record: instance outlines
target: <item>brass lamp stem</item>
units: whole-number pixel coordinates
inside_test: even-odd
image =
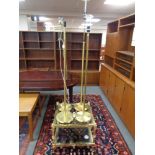
[[[83,35],[83,42],[82,55],[82,65],[81,78],[81,93],[80,96],[81,94],[80,102],[82,105],[83,101],[83,86],[84,72],[84,59],[85,45],[85,32]],[[83,106],[83,110],[84,112],[84,108]]]
[[[63,32],[64,36],[63,34],[64,45],[63,49],[64,63],[64,115],[66,121],[66,70],[67,72],[66,66],[67,68],[66,63],[66,30],[64,26],[64,34]]]
[[[88,57],[89,43],[89,33],[87,33],[86,40],[86,60],[85,69],[85,73],[84,86],[84,99],[83,100],[85,104],[86,94],[86,89],[87,81],[87,77],[88,63]],[[85,109],[85,105],[84,103],[84,107]]]

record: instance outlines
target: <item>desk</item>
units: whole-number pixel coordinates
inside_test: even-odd
[[[19,88],[21,92],[28,91],[44,91],[59,90],[63,90],[64,88],[64,86],[62,76],[60,71],[23,71],[19,73]],[[73,85],[74,87],[77,83],[77,81],[72,79],[70,75],[68,73],[66,83],[69,90],[70,102],[72,102],[73,90]]]
[[[35,108],[39,98],[39,94],[20,94],[19,97],[19,116],[22,117],[28,117],[29,129],[30,140],[33,140],[33,127],[32,114]]]

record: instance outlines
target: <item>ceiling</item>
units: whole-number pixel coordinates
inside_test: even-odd
[[[53,24],[56,24],[58,20],[58,17],[64,17],[67,23],[67,27],[70,28],[78,28],[83,21],[84,5],[84,1],[80,0],[25,0],[25,2],[20,2],[19,7],[19,11],[20,15],[36,15],[45,16],[49,18]],[[100,18],[101,20],[100,22],[96,23],[93,24],[92,29],[98,29],[102,30],[106,29],[106,27],[107,23],[114,20],[126,15],[131,14],[135,12],[135,3],[133,3],[127,6],[115,6],[105,5],[104,2],[106,0],[89,0],[87,6],[87,13],[90,14],[94,15],[95,18]]]

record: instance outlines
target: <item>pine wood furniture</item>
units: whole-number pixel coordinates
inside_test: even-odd
[[[19,88],[21,92],[28,91],[44,91],[59,90],[63,90],[64,88],[64,86],[62,76],[60,71],[42,71],[35,70],[31,71],[23,71],[19,73]],[[69,90],[70,102],[72,102],[73,91],[73,87],[77,84],[77,81],[70,76],[70,74],[68,74],[67,77],[67,87]]]
[[[121,18],[108,24],[106,40],[105,55],[105,63],[110,66],[112,67],[126,77],[133,81],[136,79],[134,77],[135,73],[135,67],[134,63],[135,63],[134,59],[135,55],[134,56],[135,51],[135,47],[131,45],[134,30],[135,20],[135,15],[134,14],[124,17]]]
[[[19,69],[22,70],[31,70],[35,69],[44,70],[59,71],[60,69],[60,54],[58,40],[59,36],[58,32],[50,32],[24,31],[20,31],[19,34]],[[67,45],[66,44],[67,52],[67,67],[69,72],[72,76],[73,78],[77,79],[78,83],[80,84],[81,69],[82,47],[83,37],[83,33],[72,32],[68,32],[66,33]],[[101,42],[102,34],[98,33],[90,33],[89,46],[89,50],[88,71],[88,82],[87,80],[88,85],[98,85],[99,83],[99,68],[100,54]],[[62,63],[62,68],[63,66],[63,61]]]
[[[100,86],[108,98],[110,102],[125,124],[132,135],[134,138],[135,132],[135,86],[134,82],[130,80],[126,77],[124,76],[108,65],[102,63],[101,67],[100,78]]]
[[[22,117],[28,117],[29,129],[30,140],[33,140],[33,125],[32,114],[35,108],[37,103],[38,103],[39,98],[39,94],[34,94],[35,93],[31,94],[19,94],[19,116]],[[39,115],[41,111],[40,112],[40,108],[39,109]],[[40,104],[39,106],[40,107]]]
[[[135,78],[135,48],[132,44],[132,39],[134,30],[135,20],[135,16],[133,13],[132,15],[126,16],[112,22],[108,24],[105,52],[105,59],[104,64],[103,62],[101,66],[100,79],[100,86],[108,98],[110,102],[125,124],[132,135],[134,138],[135,132],[135,82],[134,84]]]

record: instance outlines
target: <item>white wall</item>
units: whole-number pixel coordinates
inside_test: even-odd
[[[19,18],[19,30],[24,31],[28,30],[28,25],[27,16],[25,15],[20,15]]]
[[[106,36],[107,30],[103,30],[102,35],[102,41],[101,46],[104,47],[106,43]]]
[[[37,26],[36,22],[32,22],[29,18],[28,19],[26,15],[20,15],[19,18],[19,30],[24,31],[30,30],[33,31],[37,31]],[[99,30],[97,30],[91,29],[91,32],[94,33],[102,33],[102,47],[105,46],[106,40],[106,31],[107,31],[106,29],[102,30],[97,29]],[[83,30],[81,29],[72,28],[68,28],[67,31],[76,32],[83,32]]]

